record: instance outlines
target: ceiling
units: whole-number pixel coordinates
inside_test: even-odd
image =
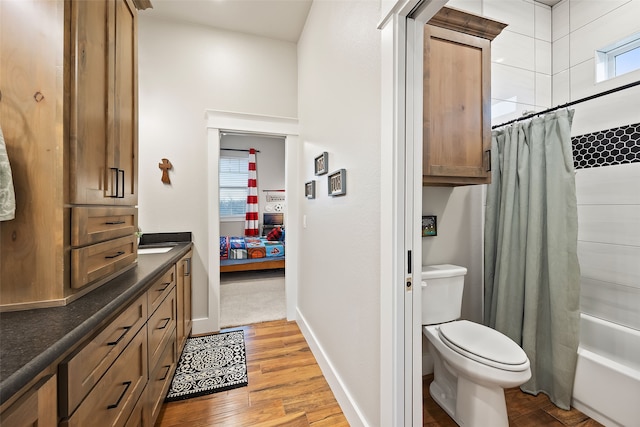
[[[553,6],[563,0],[533,0],[544,4],[545,4],[552,7]]]
[[[296,43],[303,29],[311,4],[313,0],[152,0],[153,8],[139,12],[141,14],[172,19],[209,26],[226,30],[244,33]]]
[[[313,0],[152,0],[153,8],[140,12],[146,15],[159,17],[204,25],[226,30],[233,31],[297,43],[303,28]],[[534,0],[547,5],[553,6],[562,0]]]

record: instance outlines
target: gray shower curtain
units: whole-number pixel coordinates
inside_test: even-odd
[[[573,159],[570,137],[573,110],[562,110],[524,122],[518,123],[492,132],[492,181],[487,190],[485,226],[485,323],[510,337],[524,349],[531,362],[532,378],[520,388],[524,391],[535,394],[543,391],[559,408],[570,409],[579,337],[579,267],[577,255],[577,211]]]

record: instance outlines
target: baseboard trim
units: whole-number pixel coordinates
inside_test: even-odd
[[[297,308],[297,322],[299,327],[320,367],[321,370],[335,397],[350,425],[355,426],[369,427],[370,425],[366,420],[363,414],[360,410],[338,374],[324,350],[316,338],[311,328],[302,314]]]
[[[192,328],[192,335],[201,335],[214,333],[220,330],[215,330],[214,325],[210,318],[206,317],[207,318],[203,318],[193,319]]]

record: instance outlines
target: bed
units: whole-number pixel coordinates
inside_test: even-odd
[[[274,236],[275,233],[270,233],[269,237],[252,237],[220,236],[220,272],[227,272],[250,271],[261,270],[285,268],[285,252],[284,235]]]

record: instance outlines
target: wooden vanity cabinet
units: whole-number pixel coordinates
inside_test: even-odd
[[[0,4],[0,108],[2,128],[13,175],[17,203],[15,220],[0,223],[0,244],[2,255],[0,262],[0,311],[17,310],[64,305],[104,283],[132,266],[136,259],[137,201],[137,12],[132,0],[53,0],[49,1],[3,0]],[[105,218],[106,229],[96,233],[80,226],[87,217],[95,219],[104,213],[86,212],[92,206],[98,209],[121,207],[121,211],[112,210]],[[130,238],[104,250],[114,239]],[[104,254],[97,255],[100,250],[95,244],[103,244]]]
[[[423,129],[423,185],[461,185],[489,183],[491,178],[490,152],[491,148],[491,76],[491,62],[490,43],[506,25],[501,23],[454,9],[445,7],[428,22],[424,29]]]
[[[62,426],[106,425],[129,426],[153,426],[157,418],[171,383],[184,344],[177,341],[177,326],[178,301],[176,273],[179,263],[173,265],[155,281],[145,292],[57,367],[60,379],[59,409],[62,419]]]
[[[60,412],[62,417],[67,417],[72,414],[101,378],[145,324],[148,318],[147,305],[147,293],[145,293],[102,329],[99,333],[65,361],[59,365],[59,375],[61,379],[61,383],[59,400],[60,404]]]
[[[192,259],[191,250],[176,263],[171,265],[144,291],[130,303],[122,307],[116,315],[74,345],[60,363],[49,366],[20,391],[10,398],[0,409],[0,423],[3,427],[50,426],[73,427],[100,426],[152,427],[158,416],[174,375],[184,344],[177,339],[177,316],[181,313],[183,325],[191,325],[190,304],[187,318],[186,308],[178,309],[179,299],[178,286],[182,287],[182,296],[187,288],[190,296],[190,263],[184,261]],[[176,272],[188,280],[177,280]]]
[[[27,426],[53,427],[57,426],[57,417],[56,394],[57,379],[56,375],[46,375],[6,410],[0,413],[0,425],[8,427],[29,427]]]
[[[147,328],[142,328],[135,336],[96,384],[72,415],[59,424],[63,427],[108,426],[124,426],[136,406],[139,399],[143,393],[147,383],[148,369],[147,360]]]

